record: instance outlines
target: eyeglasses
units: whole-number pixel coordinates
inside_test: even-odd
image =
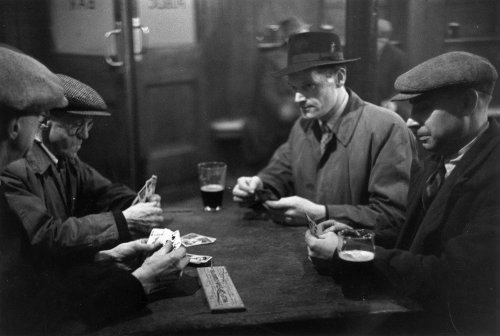
[[[78,134],[80,134],[84,131],[85,127],[87,131],[91,130],[93,126],[93,119],[89,118],[85,118],[87,119],[81,119],[75,122],[73,122],[58,120],[57,121],[60,126],[65,129],[69,136],[74,136]]]

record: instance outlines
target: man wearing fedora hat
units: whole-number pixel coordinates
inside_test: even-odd
[[[423,169],[412,176],[406,221],[399,235],[395,250],[377,247],[372,272],[365,274],[383,289],[411,297],[423,303],[426,313],[423,317],[427,320],[409,324],[407,330],[432,332],[455,331],[477,335],[497,335],[500,331],[498,320],[500,313],[500,127],[494,119],[488,117],[488,109],[498,72],[487,59],[467,52],[455,51],[440,55],[424,62],[398,77],[394,86],[399,93],[392,99],[407,100],[412,104],[411,119],[416,123],[418,140],[432,155],[423,162]],[[339,242],[335,233],[327,232],[318,238],[306,231],[306,241],[312,257],[331,260],[334,269],[338,261],[337,246]]]
[[[339,36],[322,31],[291,35],[288,52],[288,66],[277,73],[278,77],[287,75],[289,83],[295,93],[295,101],[299,106],[303,116],[295,123],[287,141],[277,150],[267,166],[254,177],[241,177],[233,190],[234,201],[252,200],[256,189],[269,189],[280,199],[276,201],[266,201],[265,206],[274,214],[279,214],[285,224],[301,223],[306,212],[314,219],[333,219],[340,225],[374,229],[399,228],[403,221],[406,204],[406,197],[413,155],[415,151],[414,140],[403,120],[393,112],[363,101],[351,90],[345,87],[347,76],[346,64],[358,59],[344,59]],[[379,240],[387,238],[387,244],[391,244],[392,238],[379,236]]]
[[[132,231],[144,231],[158,225],[163,219],[159,195],[154,195],[146,202],[130,206],[137,194],[124,185],[112,183],[90,166],[80,160],[77,155],[83,141],[88,138],[95,117],[104,117],[110,115],[102,98],[94,89],[66,75],[58,75],[69,103],[66,107],[59,109],[52,109],[41,135],[41,141],[37,140],[24,159],[10,165],[2,174],[2,180],[5,186],[6,196],[13,210],[19,214],[32,245],[36,247],[52,250],[62,257],[78,261],[73,252],[84,259],[98,250],[113,246],[117,243],[130,240]]]
[[[4,185],[0,183],[0,334],[24,334],[31,333],[44,334],[55,331],[70,319],[82,321],[92,327],[100,326],[108,321],[140,309],[147,303],[147,295],[168,285],[168,278],[175,279],[188,262],[184,247],[171,252],[171,245],[160,248],[159,244],[149,245],[142,240],[120,244],[113,249],[99,251],[89,263],[72,268],[45,267],[39,263],[40,250],[33,248],[20,220],[28,214],[29,206],[19,213],[13,212],[5,198]],[[40,128],[41,114],[56,108],[63,108],[68,104],[61,79],[36,60],[9,47],[1,45],[0,50],[0,115],[0,171],[23,156],[33,144],[33,140]]]

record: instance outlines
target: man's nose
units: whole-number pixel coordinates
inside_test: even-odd
[[[298,103],[306,100],[305,96],[300,93],[301,92],[296,92],[295,95],[295,102]]]
[[[89,138],[89,133],[91,128],[86,124],[84,124],[79,131],[78,134],[77,134],[80,139],[85,140]]]
[[[407,127],[411,129],[413,129],[418,128],[420,124],[418,122],[411,118],[408,118],[406,122]]]

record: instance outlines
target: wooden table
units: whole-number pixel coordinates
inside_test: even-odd
[[[188,253],[211,255],[214,266],[225,266],[246,307],[246,311],[217,314],[211,313],[202,288],[189,295],[157,299],[148,305],[148,311],[141,315],[102,329],[96,334],[103,335],[146,334],[196,333],[207,334],[222,334],[222,330],[230,330],[226,334],[234,334],[234,329],[252,334],[274,333],[278,330],[293,333],[300,329],[321,328],[328,330],[332,325],[339,326],[339,321],[354,321],[349,328],[361,326],[359,322],[370,316],[386,316],[391,314],[418,311],[419,307],[413,301],[380,296],[363,302],[344,299],[340,287],[328,276],[319,275],[307,257],[304,235],[306,228],[282,226],[267,220],[244,219],[249,211],[225,199],[224,209],[217,213],[202,212],[200,200],[192,201],[191,212],[167,212],[173,209],[166,208],[166,216],[171,216],[166,226],[173,230],[179,229],[182,235],[192,232],[218,238],[214,244],[188,247]],[[189,267],[184,273],[189,276],[182,281],[186,284],[196,285],[196,269]]]

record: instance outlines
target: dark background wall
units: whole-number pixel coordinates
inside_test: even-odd
[[[486,56],[500,69],[500,1],[494,0],[310,0],[195,0],[196,45],[192,46],[149,50],[139,68],[138,88],[139,110],[138,137],[131,142],[129,132],[131,120],[127,117],[124,99],[128,93],[123,84],[123,71],[109,68],[100,56],[61,55],[53,52],[50,30],[49,0],[0,0],[0,42],[10,44],[39,59],[55,71],[64,72],[92,85],[103,96],[113,112],[113,117],[97,125],[81,152],[81,156],[111,178],[130,184],[129,154],[131,143],[137,144],[140,152],[137,158],[140,181],[156,169],[164,176],[161,187],[177,196],[184,190],[192,191],[196,183],[195,162],[207,159],[221,159],[230,162],[232,175],[246,173],[239,156],[240,145],[237,131],[226,139],[221,139],[211,126],[215,120],[245,118],[249,113],[255,80],[257,47],[256,36],[262,33],[267,25],[274,24],[292,15],[301,17],[316,30],[327,24],[346,37],[346,55],[363,57],[361,61],[349,70],[349,85],[365,99],[370,100],[373,88],[375,21],[377,16],[390,20],[395,28],[393,38],[408,54],[411,66],[447,50],[466,50]],[[449,22],[457,22],[461,25],[458,34],[453,36],[448,33]],[[500,85],[495,92],[494,105],[500,105]],[[146,64],[164,64],[161,68]]]

